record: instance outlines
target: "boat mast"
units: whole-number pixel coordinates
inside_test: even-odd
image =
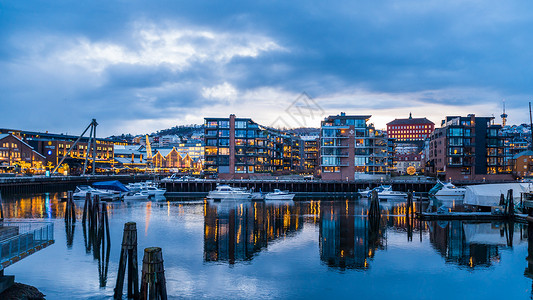
[[[533,122],[532,115],[531,102],[529,102],[529,106],[530,122],[530,128],[531,138],[530,145],[530,149],[533,150]]]

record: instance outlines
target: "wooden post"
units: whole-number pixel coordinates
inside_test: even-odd
[[[410,216],[412,212],[413,200],[413,194],[410,190],[407,195],[407,203],[406,212],[406,216]]]
[[[74,202],[73,197],[73,193],[72,191],[68,191],[68,200],[70,204],[69,206],[70,208],[69,212],[70,216],[70,220],[74,223],[76,223],[75,205]]]
[[[88,210],[91,202],[91,193],[86,193],[85,201],[84,206],[82,218],[82,223],[85,224],[86,222]]]
[[[371,193],[370,205],[369,212],[369,217],[373,220],[377,219],[378,220],[379,220],[381,216],[380,217],[379,201],[378,194],[377,190],[373,190]]]
[[[509,189],[508,192],[508,197],[507,195],[508,201],[508,214],[510,218],[514,217],[514,202],[513,193],[513,189]]]
[[[124,229],[122,247],[119,262],[119,267],[116,285],[114,292],[114,299],[122,299],[122,293],[126,268],[127,264],[128,274],[128,297],[131,298],[138,299],[139,295],[139,287],[137,249],[137,236],[136,223],[132,222],[124,223]]]
[[[505,204],[505,198],[504,194],[501,194],[500,196],[500,200],[499,204],[500,206],[504,206]]]
[[[166,286],[162,254],[161,248],[157,247],[152,247],[150,248],[145,248],[144,253],[142,270],[142,274],[140,295],[142,300],[153,299],[167,300]]]

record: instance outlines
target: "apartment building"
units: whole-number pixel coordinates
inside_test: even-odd
[[[209,176],[217,176],[224,179],[248,178],[265,174],[282,174],[300,170],[302,165],[302,158],[303,144],[298,136],[257,124],[251,118],[238,118],[233,114],[226,118],[205,118],[205,131],[204,135],[205,153],[204,173]]]
[[[326,180],[350,180],[366,178],[383,178],[390,174],[392,163],[392,155],[393,147],[392,140],[389,140],[385,132],[376,130],[373,125],[367,123],[371,116],[369,115],[348,115],[341,113],[340,115],[327,117],[321,122],[320,141],[320,166],[322,178]]]

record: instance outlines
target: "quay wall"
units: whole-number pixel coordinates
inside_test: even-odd
[[[206,180],[160,182],[160,186],[166,189],[169,196],[177,196],[185,194],[206,194],[220,184],[226,184],[237,187],[252,189],[256,192],[270,192],[275,189],[288,190],[298,195],[311,194],[315,195],[329,193],[353,196],[360,189],[373,188],[385,184],[392,185],[393,190],[406,192],[410,191],[423,194],[427,193],[436,183],[432,180],[385,180],[387,181],[360,179],[348,181],[316,180],[269,180],[263,179],[225,180],[204,179]],[[139,175],[106,175],[84,176],[26,177],[12,177],[0,178],[0,193],[4,195],[9,194],[21,194],[47,192],[61,192],[74,189],[79,185],[88,185],[99,181],[118,180],[125,184],[132,182],[144,181],[148,180],[159,181],[161,175],[147,174]],[[469,181],[461,184],[477,184],[488,183],[482,181]]]
[[[14,194],[40,193],[45,192],[61,192],[69,190],[73,190],[79,185],[89,185],[95,182],[103,181],[118,180],[123,183],[135,182],[139,181],[154,180],[154,175],[111,175],[77,176],[30,177],[10,177],[0,178],[0,191],[1,195]]]
[[[435,182],[424,182],[420,181],[404,182],[392,182],[384,183],[378,180],[374,181],[368,180],[346,181],[336,181],[314,180],[312,181],[298,180],[289,181],[279,180],[204,180],[202,181],[186,181],[162,182],[161,186],[165,188],[170,196],[188,193],[206,193],[215,189],[218,184],[226,184],[237,187],[252,189],[256,192],[271,192],[275,189],[288,190],[292,193],[301,194],[321,194],[325,193],[344,194],[355,194],[359,189],[372,188],[385,184],[391,184],[394,190],[401,191],[413,191],[419,193],[427,193],[435,184]]]

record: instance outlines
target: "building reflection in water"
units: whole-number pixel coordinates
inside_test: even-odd
[[[368,203],[361,201],[345,200],[347,201],[315,201],[280,203],[259,202],[247,203],[224,202],[216,203],[209,201],[204,202],[204,260],[208,262],[212,261],[227,262],[231,264],[252,259],[254,254],[267,247],[268,243],[274,240],[296,234],[305,224],[319,227],[319,248],[321,261],[330,267],[344,269],[367,269],[369,265],[369,259],[373,258],[377,250],[386,249],[386,231],[389,226],[393,231],[411,233],[420,229],[424,231],[428,229],[426,224],[405,216],[405,203],[389,203],[382,207],[382,217],[380,222],[376,224],[371,224],[366,216],[368,212]]]
[[[380,249],[384,249],[386,241],[384,236],[385,232],[385,227],[381,224],[371,224],[368,219],[361,214],[366,212],[364,207],[358,206],[352,201],[344,202],[324,202],[321,206],[319,238],[320,256],[321,260],[330,267],[334,267],[342,269],[367,269],[369,265],[367,260],[374,257],[376,250]]]
[[[500,249],[511,248],[515,245],[525,240],[523,224],[516,224],[512,222],[503,222],[481,223],[458,221],[435,221],[430,223],[430,241],[435,248],[448,262],[472,268],[477,267],[488,267],[500,261]]]
[[[280,238],[284,238],[300,230],[304,219],[297,206],[292,202],[267,203],[261,202],[228,202],[216,203],[208,200],[204,204],[204,260],[208,262],[215,261],[233,264],[239,261],[244,261],[252,259],[254,254],[267,247],[268,243]]]

